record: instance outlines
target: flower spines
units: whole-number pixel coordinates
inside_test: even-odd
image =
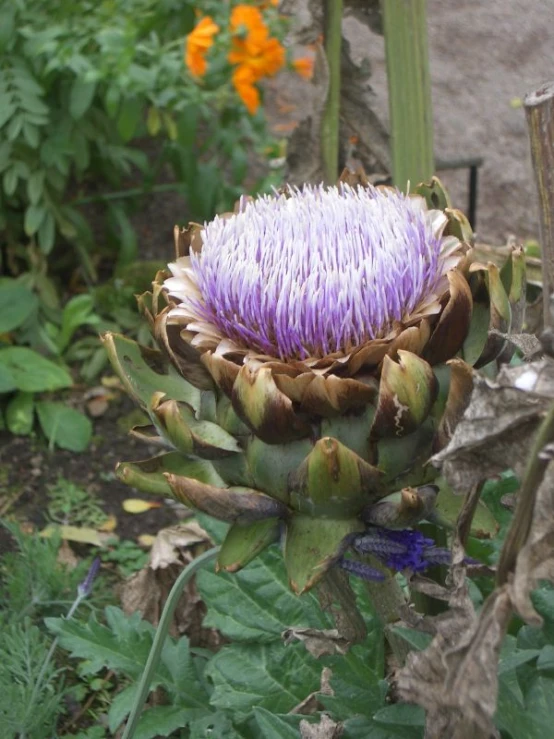
[[[301,190],[292,189],[279,196],[266,196],[243,204],[239,212],[228,219],[217,218],[204,227],[202,253],[191,255],[192,272],[202,298],[182,296],[179,290],[180,264],[170,265],[176,278],[166,282],[169,292],[182,299],[185,307],[201,320],[213,324],[227,337],[239,345],[285,360],[319,357],[338,351],[347,352],[366,341],[386,336],[396,323],[404,321],[426,299],[431,302],[445,277],[446,261],[442,256],[442,231],[418,201],[393,191],[382,191],[371,187],[355,189],[342,183],[338,188],[306,186]]]

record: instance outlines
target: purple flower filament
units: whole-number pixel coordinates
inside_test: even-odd
[[[216,218],[204,226],[202,252],[191,254],[191,267],[202,298],[189,296],[187,305],[199,318],[215,326],[238,345],[285,360],[324,356],[337,351],[348,352],[369,340],[386,336],[397,322],[404,320],[434,290],[445,273],[441,252],[442,237],[434,232],[432,221],[419,201],[395,191],[353,187],[343,184],[338,187],[309,186],[276,196],[266,196],[241,204],[240,212],[229,218]]]

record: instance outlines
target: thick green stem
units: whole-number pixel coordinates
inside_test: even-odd
[[[322,117],[321,132],[321,154],[325,181],[329,184],[333,184],[338,178],[339,138],[340,118],[340,98],[341,76],[340,72],[341,62],[342,27],[343,0],[326,0],[324,41],[328,70],[329,80],[327,97]]]
[[[325,610],[332,613],[339,633],[343,637],[349,642],[353,644],[362,642],[367,635],[367,629],[363,618],[357,606],[355,595],[350,586],[347,574],[335,567],[329,570],[318,586],[317,591],[321,607]]]
[[[408,643],[397,636],[393,630],[394,625],[402,621],[406,613],[407,601],[403,591],[395,576],[375,558],[369,557],[365,559],[372,568],[381,570],[386,577],[385,582],[378,582],[366,581],[366,588],[369,595],[372,607],[385,627],[385,637],[399,665],[403,665],[410,650]]]
[[[382,0],[388,82],[392,153],[393,183],[402,190],[406,190],[408,182],[413,187],[420,182],[429,180],[435,170],[433,144],[433,122],[426,22],[426,0]]]
[[[150,652],[138,687],[137,692],[122,739],[133,739],[144,704],[149,694],[151,682],[159,660],[172,618],[185,586],[193,575],[207,563],[214,559],[218,554],[220,547],[213,547],[189,563],[176,580],[170,592],[163,609]]]

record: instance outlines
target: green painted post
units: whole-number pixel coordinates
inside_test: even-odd
[[[433,125],[426,18],[426,0],[382,0],[384,30],[388,83],[392,151],[393,183],[400,189],[406,191],[409,182],[411,188],[423,181],[427,181],[434,174]]]

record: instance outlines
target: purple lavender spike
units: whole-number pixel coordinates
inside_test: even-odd
[[[83,598],[87,597],[91,593],[94,582],[98,574],[101,564],[100,558],[96,557],[93,561],[84,580],[79,584],[77,589],[80,597]]]
[[[425,299],[435,294],[453,260],[442,255],[444,219],[422,209],[421,202],[395,191],[351,187],[343,183],[339,187],[305,186],[300,190],[290,188],[286,194],[263,197],[241,204],[240,211],[230,218],[217,218],[204,226],[202,252],[191,252],[189,276],[198,287],[198,292],[186,287],[179,262],[169,265],[174,275],[166,284],[170,294],[181,300],[180,310],[212,325],[238,345],[287,360],[321,356],[337,351],[347,352],[369,339],[385,337],[397,322],[405,318]]]
[[[354,560],[342,558],[344,559],[339,560],[338,564],[341,568],[350,573],[367,580],[381,582],[385,580],[386,578],[385,574],[365,563]]]

